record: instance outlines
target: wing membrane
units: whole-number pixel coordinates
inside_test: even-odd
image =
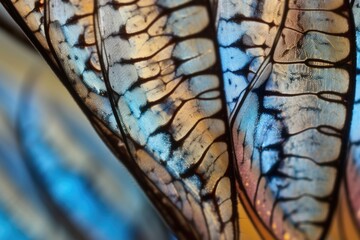
[[[179,208],[182,215],[178,222],[185,224],[187,229],[197,229],[197,233],[192,233],[195,237],[216,239],[222,237],[228,239],[234,238],[235,222],[233,204],[235,198],[232,192],[229,170],[230,165],[225,135],[226,124],[222,118],[224,114],[220,88],[221,84],[217,71],[217,57],[209,15],[209,6],[201,1],[116,1],[100,0],[98,4],[97,28],[100,58],[103,63],[104,76],[118,121],[131,154],[143,173],[168,197],[171,203]]]
[[[282,1],[283,11],[280,16],[281,20],[272,46],[252,77],[243,96],[236,104],[231,119],[232,134],[241,191],[246,193],[245,201],[249,201],[253,210],[273,234],[280,239],[318,239],[324,237],[336,203],[339,181],[339,171],[344,159],[353,99],[354,69],[353,45],[350,40],[353,34],[348,1],[329,1],[326,5],[321,1],[291,1]],[[248,5],[249,13],[254,9],[254,5]],[[242,42],[240,46],[246,48],[246,43]],[[249,31],[260,32],[251,27]],[[257,38],[266,38],[266,33]]]
[[[218,17],[218,36],[219,48],[222,60],[222,67],[227,106],[230,113],[234,110],[236,103],[241,101],[243,91],[247,87],[273,47],[274,40],[278,32],[282,14],[284,10],[284,1],[278,0],[246,0],[236,1],[224,0],[219,2]]]
[[[113,131],[119,134],[112,111],[109,99],[107,97],[107,91],[103,79],[96,46],[95,42],[94,23],[94,1],[73,0],[71,1],[53,0],[47,1],[47,12],[48,32],[50,43],[59,62],[66,74],[72,86],[85,105],[100,119]]]

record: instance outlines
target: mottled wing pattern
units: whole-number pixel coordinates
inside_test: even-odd
[[[356,43],[357,65],[356,72],[355,97],[352,120],[351,124],[350,135],[350,145],[349,152],[346,175],[346,185],[349,202],[351,207],[354,218],[358,226],[360,227],[360,0],[355,0],[352,4],[352,8],[355,22],[356,36]]]
[[[44,28],[44,1],[40,0],[12,0],[12,3],[20,15],[24,20],[26,24],[27,24],[34,35],[39,41],[45,49],[49,50],[49,48],[46,40]]]
[[[272,233],[279,239],[320,239],[326,232],[336,203],[339,181],[339,170],[344,160],[354,91],[354,47],[350,40],[354,35],[349,2],[340,0],[316,1],[307,1],[281,0],[280,22],[275,35],[272,45],[256,72],[250,75],[249,86],[240,102],[238,102],[232,114],[231,123],[233,143],[239,177],[239,191],[243,191],[247,194],[243,200],[250,203],[252,209]],[[249,8],[249,14],[256,7],[256,3],[246,4]],[[267,30],[257,39],[264,43]],[[240,47],[247,47],[247,41],[238,43]],[[260,26],[246,29],[251,32],[254,28],[262,32]],[[251,34],[246,34],[246,39],[251,39]],[[237,56],[245,56],[237,50]],[[248,20],[239,24],[248,24]],[[227,60],[223,58],[226,67]]]
[[[113,131],[119,134],[118,129],[111,107],[109,99],[107,97],[107,91],[103,79],[95,41],[94,24],[94,1],[90,0],[73,0],[69,1],[55,0],[47,0],[47,21],[50,44],[54,51],[55,55],[70,81],[71,85],[80,98],[83,103],[100,119]]]
[[[249,84],[271,50],[273,46],[275,37],[278,32],[284,6],[284,0],[241,0],[237,1],[229,0],[221,0],[219,4],[217,16],[217,33],[222,64],[223,75],[227,106],[230,113],[234,110],[236,104],[240,102],[242,96],[245,89]]]
[[[134,160],[145,176],[144,180],[150,181],[163,195],[167,196],[166,203],[174,205],[180,212],[172,210],[168,213],[175,222],[170,222],[174,229],[179,225],[188,231],[188,236],[204,239],[231,239],[235,237],[236,223],[235,210],[233,206],[235,197],[230,177],[231,173],[226,135],[226,124],[223,119],[226,115],[222,97],[216,49],[213,39],[215,35],[209,13],[211,8],[207,2],[198,0],[173,1],[161,0],[118,1],[102,0],[97,3],[96,35],[98,39],[100,60],[103,64],[104,77],[117,119],[126,143]],[[179,237],[186,237],[180,232]]]

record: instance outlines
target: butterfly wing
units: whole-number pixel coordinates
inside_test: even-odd
[[[274,0],[262,0],[258,1],[252,0],[244,0],[235,2],[227,0],[219,1],[218,14],[218,28],[217,32],[220,54],[222,61],[222,67],[227,106],[230,113],[234,111],[236,104],[241,102],[242,94],[252,80],[272,48],[281,20],[284,5],[284,1]]]
[[[233,206],[235,197],[230,177],[230,164],[226,136],[226,124],[223,119],[225,113],[221,93],[221,84],[218,74],[218,59],[213,39],[214,33],[209,13],[209,4],[202,1],[156,1],[148,5],[143,1],[126,3],[105,0],[97,2],[97,42],[104,73],[104,77],[118,123],[121,128],[123,137],[135,162],[143,173],[170,201],[180,212],[176,214],[177,224],[181,223],[183,229],[196,229],[196,231],[187,233],[195,237],[216,239],[221,237],[228,239],[235,238],[235,210]]]
[[[47,27],[47,31],[49,39],[49,44],[58,60],[59,64],[62,68],[67,76],[68,82],[86,107],[107,126],[115,133],[119,136],[119,133],[107,94],[107,92],[103,78],[95,41],[94,22],[94,1],[79,1],[75,0],[69,1],[53,0],[49,0],[46,5],[47,13],[46,17]]]
[[[235,78],[245,82],[239,85],[247,87],[242,98],[239,94],[244,87],[238,88],[234,84],[226,92],[241,97],[228,96],[228,103],[237,102],[229,105],[230,109],[234,106],[230,120],[239,181],[239,191],[245,193],[244,201],[249,203],[251,209],[262,221],[270,232],[279,239],[318,239],[323,237],[328,227],[336,203],[339,181],[339,171],[344,159],[354,91],[352,87],[354,83],[354,49],[351,41],[353,32],[350,15],[349,3],[344,1],[290,1],[241,1],[237,9],[242,9],[242,13],[235,11],[235,6],[228,6],[230,23],[225,21],[223,29],[219,23],[219,33],[225,29],[239,29],[243,26],[254,26],[238,32],[240,40],[230,37],[218,40],[228,49],[227,56],[235,56],[228,59],[223,57],[224,65],[224,80],[233,83]],[[267,12],[265,6],[275,7],[275,11]],[[259,51],[260,55],[253,55],[254,51]]]

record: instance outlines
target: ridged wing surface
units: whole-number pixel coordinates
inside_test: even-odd
[[[179,220],[172,212],[179,225],[184,225],[191,235],[205,239],[234,238],[235,226],[232,186],[229,171],[230,164],[226,137],[225,106],[222,101],[221,82],[218,72],[218,60],[214,42],[215,32],[211,23],[209,4],[205,1],[190,0],[176,1],[159,0],[119,1],[100,0],[97,4],[97,32],[100,56],[103,65],[104,77],[118,122],[121,127],[124,138],[133,158],[142,171],[182,214]]]
[[[219,44],[219,49],[222,61],[222,67],[227,106],[230,113],[234,110],[235,106],[241,99],[244,91],[251,81],[271,49],[274,43],[274,39],[278,31],[284,6],[284,1],[278,0],[242,0],[238,1],[226,0],[219,1],[217,16],[217,36]]]
[[[345,1],[303,1],[286,0],[263,2],[264,12],[256,11],[259,17],[251,28],[247,27],[240,43],[236,42],[237,52],[236,57],[243,56],[242,49],[248,49],[250,39],[259,41],[262,46],[267,38],[273,39],[270,47],[265,50],[254,73],[248,74],[248,78],[243,96],[238,99],[231,114],[231,129],[238,174],[239,190],[247,193],[243,200],[250,203],[252,209],[273,235],[280,239],[318,239],[324,237],[336,203],[339,181],[339,172],[344,161],[354,92],[354,46],[351,40],[354,35],[349,3]],[[239,19],[239,23],[229,22],[233,28],[252,23],[253,18],[247,19],[258,7],[259,1],[242,1],[244,13],[232,14]],[[269,25],[263,25],[268,19],[280,19],[275,23],[271,24],[274,34],[268,34]],[[266,3],[274,7],[278,5],[281,10],[265,12]],[[254,60],[246,62],[237,61],[245,66],[251,64]],[[244,58],[254,59],[249,54]],[[227,93],[233,94],[230,89]]]
[[[48,0],[46,5],[47,9],[48,32],[50,43],[55,55],[67,76],[71,85],[82,101],[98,118],[114,132],[119,133],[109,100],[107,96],[107,91],[104,83],[95,40],[94,23],[94,1],[84,0],[73,0],[69,1],[55,0]]]

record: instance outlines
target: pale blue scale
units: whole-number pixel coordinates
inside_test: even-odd
[[[350,134],[350,138],[353,142],[354,141],[360,140],[360,138],[358,128],[356,125],[356,123],[359,119],[360,121],[360,104],[356,103],[357,100],[360,100],[360,84],[356,84],[355,93],[355,102],[353,112],[352,121],[352,125]],[[360,77],[358,74],[356,77],[356,83],[359,83],[360,81]]]
[[[240,24],[238,24],[234,22],[224,20],[220,20],[219,22],[218,31],[218,40],[220,45],[226,47],[230,46],[232,44],[236,43],[244,32]]]
[[[279,160],[279,152],[274,150],[275,151],[266,151],[262,152],[261,158],[263,159],[261,166],[261,172],[264,172],[262,173],[267,174],[272,168]]]
[[[241,73],[233,73],[238,71],[242,71],[246,72],[246,67],[250,60],[248,55],[237,48],[231,47],[225,48],[220,46],[220,54],[222,65],[225,93],[227,103],[230,111],[234,108],[241,94],[247,86],[248,82],[245,74]]]
[[[352,120],[351,124],[350,135],[350,142],[355,142],[360,141],[360,130],[359,132],[360,126],[360,0],[355,0],[353,7],[353,11],[355,23],[356,35],[356,52],[357,60],[356,73],[355,96]],[[360,149],[357,145],[353,148],[354,154],[353,159],[360,170]]]
[[[233,47],[230,47],[226,48],[220,47],[220,54],[222,61],[222,67],[224,72],[228,71],[232,71],[233,72],[243,70],[244,68],[248,63],[250,59],[248,55],[242,51],[237,48]]]
[[[88,88],[89,88],[93,91],[98,94],[102,92],[106,92],[106,88],[100,76],[96,74],[93,70],[87,70],[87,67],[85,65],[89,58],[89,53],[84,51],[82,48],[73,47],[69,54],[73,60],[74,59],[77,58],[75,71],[78,76],[84,75],[82,79]],[[76,36],[72,32],[80,32],[83,30],[77,25],[69,25],[71,26],[63,27],[62,29],[64,33],[66,40],[70,46],[74,46],[78,40]]]
[[[247,79],[248,66],[252,60],[251,56],[237,48],[233,47],[222,47],[223,45],[221,43],[223,42],[225,46],[230,44],[230,40],[237,40],[234,38],[228,38],[220,39],[224,36],[229,35],[233,35],[232,30],[235,28],[230,28],[228,29],[224,29],[218,33],[219,43],[220,41],[220,55],[222,67],[224,82],[225,93],[226,101],[228,105],[228,110],[231,112],[234,108],[241,94],[247,86],[249,82]]]
[[[153,151],[156,157],[160,158],[161,159],[168,159],[170,158],[171,150],[171,144],[170,137],[168,134],[162,133],[160,133],[153,136],[149,137],[149,142],[153,143],[152,146]]]
[[[238,75],[231,72],[225,72],[223,75],[224,82],[224,86],[225,90],[230,89],[236,89],[233,91],[227,91],[226,94],[226,101],[230,109],[233,109],[235,106],[237,101],[241,98],[241,94],[243,93],[245,89],[248,85],[248,82],[245,76],[241,75]]]
[[[224,1],[223,3],[219,3],[221,11],[217,29],[217,36],[219,44],[221,61],[224,83],[225,95],[229,113],[233,111],[238,101],[242,98],[242,94],[251,80],[252,76],[251,71],[255,72],[259,65],[258,61],[262,61],[262,59],[257,61],[258,54],[247,50],[255,47],[254,43],[260,46],[264,43],[264,33],[267,33],[268,29],[267,25],[260,23],[255,23],[259,25],[254,25],[254,22],[242,20],[240,14],[244,14],[249,17],[256,17],[256,10],[259,4],[255,1],[241,1],[237,3],[234,3],[230,1]],[[260,43],[257,35],[248,30],[259,27],[259,32],[255,32],[261,37]],[[248,43],[254,46],[247,45],[247,38],[252,40]],[[240,20],[242,22],[236,22]]]
[[[261,164],[261,168],[263,173],[265,174],[280,160],[279,151],[275,149],[271,149],[271,145],[275,144],[282,141],[281,134],[276,126],[277,126],[276,121],[273,116],[262,114],[258,123],[255,133],[256,138],[255,142],[257,143],[256,148],[260,150],[253,153],[257,155],[260,151],[261,156],[254,157],[254,159],[262,159]]]
[[[129,111],[130,110],[132,115],[136,118],[141,118],[141,114],[145,113],[140,110],[141,108],[146,106],[147,103],[146,94],[144,94],[144,91],[140,88],[136,88],[131,91],[126,91],[126,93],[124,95],[124,100],[128,103],[129,107]],[[144,131],[150,127],[151,127],[149,123],[144,122],[142,123],[146,124],[144,127]]]
[[[70,26],[63,27],[62,30],[66,39],[71,46],[75,45],[78,41],[78,39],[76,35],[72,33],[76,32],[74,33],[82,32],[82,27],[78,25],[68,25]]]
[[[172,8],[180,6],[191,1],[192,0],[180,0],[176,1],[170,0],[161,0],[157,1],[157,3],[160,7],[161,6],[168,8]]]
[[[313,199],[313,198],[306,196],[304,197],[297,199],[299,200],[281,202],[280,204],[279,204],[282,209],[286,209],[286,212],[284,216],[287,218],[293,219],[295,221],[300,223],[302,222],[305,224],[299,224],[300,229],[302,228],[311,227],[310,224],[306,224],[307,218],[310,213],[313,217],[313,221],[323,221],[326,217],[326,213],[323,211],[321,211],[327,203],[322,203]]]

